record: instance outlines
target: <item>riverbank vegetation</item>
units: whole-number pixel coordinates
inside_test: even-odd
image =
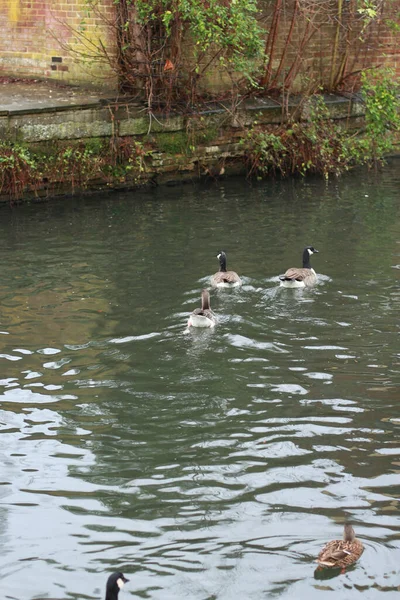
[[[144,160],[146,153],[142,143],[129,137],[110,140],[93,139],[73,144],[52,143],[45,148],[5,142],[0,143],[0,195],[8,197],[11,202],[22,198],[25,193],[29,195],[53,195],[59,192],[72,193],[76,190],[84,190],[91,186],[117,187],[121,183],[137,184],[144,169]]]
[[[86,12],[79,24],[65,20],[61,24],[71,35],[58,41],[77,60],[104,64],[118,82],[119,91],[125,93],[126,107],[139,100],[141,115],[149,119],[148,134],[119,137],[118,100],[110,111],[114,136],[71,142],[56,141],[39,145],[3,141],[0,145],[0,196],[16,200],[26,195],[50,195],[98,186],[111,188],[148,182],[154,173],[196,169],[197,174],[222,174],[227,161],[243,161],[249,176],[322,174],[325,178],[340,175],[356,165],[378,166],[395,148],[400,136],[399,86],[394,72],[382,67],[386,59],[384,50],[399,30],[397,9],[392,0],[270,0],[263,2],[256,0],[113,0],[112,4],[98,0],[83,0]],[[240,111],[246,100],[255,98],[262,102],[269,97],[281,110],[281,123],[272,125],[252,117],[241,122]],[[334,118],[323,98],[330,93],[344,94],[360,103],[364,115],[354,119]],[[93,36],[89,25],[94,22],[104,24],[110,33],[111,45]],[[166,128],[169,116],[178,114],[184,125],[178,130]],[[202,158],[214,156],[218,169]],[[212,112],[227,112],[221,119],[213,119]],[[158,133],[150,132],[155,121],[159,126]],[[227,150],[218,150],[221,139]]]
[[[400,137],[400,88],[390,70],[375,70],[363,74],[361,95],[364,105],[364,116],[359,118],[357,128],[349,127],[346,119],[335,120],[331,115],[322,94],[313,94],[300,100],[292,114],[285,113],[281,125],[261,125],[255,119],[251,127],[244,125],[238,132],[238,126],[230,130],[227,124],[228,136],[239,141],[235,159],[244,161],[249,176],[268,176],[278,173],[284,176],[297,174],[318,173],[327,178],[331,175],[339,175],[358,165],[378,166],[383,163],[386,156],[394,151]],[[197,128],[168,133],[151,134],[131,137],[96,138],[78,142],[55,142],[39,146],[8,142],[0,143],[0,195],[16,201],[26,195],[52,195],[99,187],[133,186],[148,182],[156,156],[167,157],[171,165],[197,155],[200,147],[214,147],[223,127],[223,118],[218,128],[212,118],[208,124],[206,115],[197,119]]]
[[[278,172],[282,175],[314,173],[322,174],[327,179],[331,174],[339,175],[357,165],[377,166],[383,163],[384,157],[393,152],[400,139],[400,85],[395,82],[393,70],[381,70],[362,74],[362,97],[365,104],[365,120],[362,126],[353,131],[331,118],[322,95],[314,95],[302,101],[308,103],[309,119],[297,121],[290,117],[289,122],[274,129],[261,127],[256,124],[247,132],[242,141],[247,160],[249,174],[263,176]]]

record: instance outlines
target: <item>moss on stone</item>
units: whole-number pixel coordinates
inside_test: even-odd
[[[188,156],[196,152],[198,146],[208,145],[210,141],[215,140],[218,135],[218,129],[215,125],[208,126],[202,123],[195,127],[191,124],[187,131],[183,131],[164,133],[156,133],[151,136],[152,145],[158,150],[166,154],[173,155],[183,154]]]
[[[190,150],[190,144],[189,139],[187,133],[183,131],[176,132],[155,134],[154,133],[151,137],[153,143],[156,149],[164,153],[173,155],[180,154],[188,154]]]

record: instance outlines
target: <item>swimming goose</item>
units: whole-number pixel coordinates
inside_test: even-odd
[[[219,260],[220,266],[219,272],[215,273],[211,278],[211,282],[212,286],[222,288],[229,288],[238,287],[242,285],[242,281],[237,273],[233,271],[227,271],[226,266],[226,255],[224,251],[220,251],[217,256]]]
[[[286,271],[284,275],[279,276],[281,286],[289,288],[302,288],[312,286],[317,282],[317,275],[310,263],[310,256],[313,254],[319,252],[312,246],[307,246],[303,252],[303,268],[291,268]]]
[[[106,588],[106,593],[105,600],[117,600],[120,589],[122,589],[125,583],[129,581],[123,574],[122,572],[115,572],[110,575],[107,581]]]
[[[190,316],[188,322],[188,327],[200,327],[198,328],[215,327],[216,319],[214,314],[210,307],[210,297],[209,292],[203,288],[201,296],[202,303],[202,307],[194,310]]]
[[[316,562],[323,567],[340,567],[344,568],[356,562],[363,552],[364,548],[362,543],[356,539],[354,530],[350,523],[346,523],[344,526],[343,540],[335,540],[328,542],[320,553]]]

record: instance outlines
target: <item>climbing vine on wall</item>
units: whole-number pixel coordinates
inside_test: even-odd
[[[255,0],[117,0],[116,7],[118,15],[119,63],[125,88],[137,89],[140,81],[150,107],[162,103],[166,105],[172,101],[185,100],[194,103],[202,86],[202,81],[212,70],[219,69],[237,79],[244,77],[250,80],[260,64],[263,49],[262,30],[257,20],[258,10]]]
[[[284,94],[306,90],[308,94],[322,87],[328,91],[356,89],[360,84],[361,71],[371,66],[371,56],[379,44],[385,6],[390,6],[391,0],[109,0],[112,11],[103,12],[107,0],[84,0],[86,8],[81,25],[73,31],[79,39],[79,47],[87,49],[86,59],[105,61],[117,77],[121,91],[145,98],[150,112],[155,108],[167,110],[173,106],[195,107],[200,98],[204,100],[211,89],[215,94],[219,81],[223,82],[219,88],[238,97],[250,92],[268,93],[272,91]],[[115,40],[115,48],[111,48],[101,41],[96,45],[85,29],[85,19],[94,16],[102,19],[112,31],[110,38]]]
[[[384,22],[384,10],[391,0],[274,0],[270,2],[263,2],[263,20],[266,32],[265,45],[266,60],[260,83],[266,90],[277,89],[290,92],[295,86],[296,80],[302,78],[302,87],[314,85],[314,90],[322,86],[330,91],[341,89],[349,89],[360,84],[360,72],[371,66],[372,51],[379,46],[380,28]],[[319,51],[320,60],[315,60],[317,47]]]

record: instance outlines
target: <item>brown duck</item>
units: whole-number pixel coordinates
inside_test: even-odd
[[[220,268],[218,272],[213,275],[211,279],[211,285],[215,287],[224,288],[232,288],[241,286],[242,282],[238,274],[234,271],[227,271],[226,264],[226,252],[220,251],[217,256],[220,264]]]
[[[357,561],[363,552],[364,548],[362,543],[356,539],[353,527],[348,522],[344,526],[343,540],[335,540],[328,542],[320,553],[316,562],[323,567],[340,567],[344,568],[352,564]]]

